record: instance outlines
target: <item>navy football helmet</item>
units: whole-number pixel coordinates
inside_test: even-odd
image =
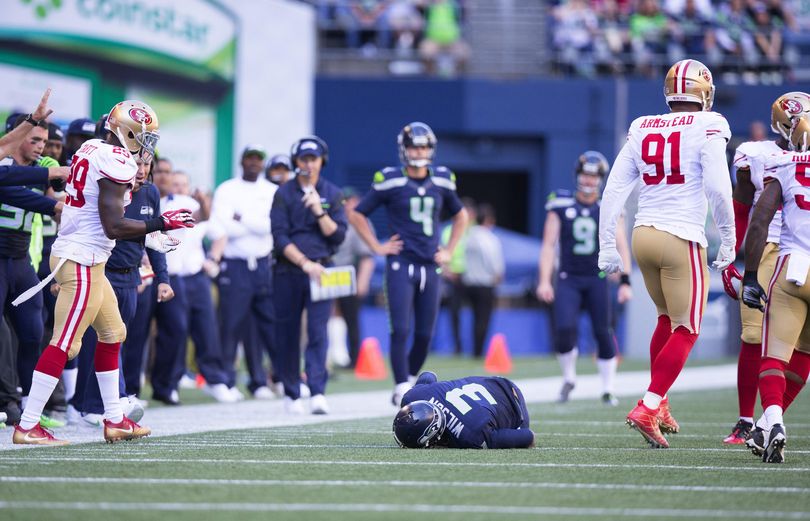
[[[425,167],[431,165],[435,152],[437,144],[437,139],[433,131],[427,124],[420,122],[411,122],[400,131],[397,140],[401,164],[413,167]],[[420,147],[425,146],[430,147],[430,153],[428,159],[417,159],[413,160],[409,158],[406,149],[409,147]]]
[[[577,190],[587,194],[598,192],[601,187],[601,183],[608,174],[610,167],[608,162],[605,156],[599,152],[590,150],[580,155],[577,160],[575,167],[575,174],[577,182]],[[581,174],[598,176],[600,180],[599,186],[595,188],[583,185],[580,181],[579,177]]]
[[[393,435],[398,445],[404,448],[429,448],[437,444],[445,430],[446,420],[443,411],[436,405],[426,400],[419,400],[402,407],[395,417],[393,424]]]

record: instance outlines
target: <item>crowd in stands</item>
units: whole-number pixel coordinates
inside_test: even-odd
[[[551,10],[551,35],[555,67],[560,73],[585,76],[634,73],[651,76],[660,75],[671,63],[689,57],[701,60],[722,76],[726,82],[742,81],[746,83],[779,83],[810,45],[810,4],[796,0],[563,0]]]
[[[469,55],[469,49],[462,37],[463,0],[310,0],[317,8],[319,29],[326,38],[333,37],[337,45],[356,51],[369,58],[382,53],[388,53],[399,59],[419,59],[423,64],[423,71],[443,75],[452,75],[463,70]]]

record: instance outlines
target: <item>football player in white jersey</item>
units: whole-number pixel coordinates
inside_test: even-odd
[[[645,395],[627,417],[627,424],[639,431],[652,447],[669,447],[663,432],[679,432],[679,426],[672,417],[666,394],[680,373],[697,338],[707,298],[708,280],[705,227],[708,203],[720,232],[721,244],[714,268],[722,270],[734,260],[735,237],[730,180],[725,152],[730,130],[724,117],[712,111],[714,88],[711,73],[705,65],[695,60],[684,60],[672,65],[665,79],[664,92],[671,113],[639,117],[631,124],[626,142],[614,163],[604,192],[600,214],[600,236],[599,268],[608,273],[625,271],[616,248],[616,224],[626,200],[635,187],[639,186],[639,199],[632,240],[633,253],[644,277],[646,287],[657,308],[658,322],[651,340],[651,382]]]
[[[124,207],[131,199],[130,193],[138,168],[133,154],[146,163],[151,161],[159,135],[157,114],[147,105],[138,101],[129,100],[118,103],[109,113],[106,140],[92,139],[85,142],[73,157],[66,189],[67,195],[60,228],[50,259],[52,273],[61,288],[57,298],[52,339],[38,360],[27,405],[12,437],[14,444],[60,445],[65,443],[40,426],[39,418],[68,360],[78,354],[85,329],[92,325],[98,336],[94,363],[104,407],[104,438],[108,443],[147,436],[151,431],[124,417],[119,398],[119,348],[126,335],[113,290],[103,270],[117,239],[136,239],[152,232],[193,226],[193,218],[187,210],[169,211],[154,219],[143,221],[124,218]]]
[[[737,180],[733,195],[736,231],[736,252],[740,249],[747,230],[752,206],[756,204],[763,190],[767,159],[789,148],[787,137],[790,127],[790,108],[797,102],[793,99],[804,94],[791,92],[780,96],[771,106],[771,129],[779,135],[776,140],[742,142],[737,149],[734,160]],[[762,325],[763,317],[761,311],[747,306],[740,302],[742,330],[741,335],[741,346],[738,361],[737,382],[739,418],[731,432],[722,442],[729,444],[743,444],[753,428],[753,416],[757,393],[759,369],[762,352]],[[779,252],[779,238],[781,226],[781,210],[778,210],[768,228],[767,242],[759,267],[759,282],[765,287],[772,274]],[[724,289],[731,298],[740,300],[734,279],[741,280],[742,276],[732,263],[722,273]],[[800,356],[796,363],[804,362],[804,357]]]
[[[745,247],[745,272],[743,278],[742,300],[747,305],[761,310],[765,301],[763,327],[763,356],[759,370],[759,390],[765,423],[757,423],[764,428],[761,450],[762,461],[772,463],[782,463],[787,439],[783,420],[788,364],[795,349],[810,354],[810,322],[808,318],[808,305],[810,301],[810,287],[807,283],[810,262],[810,95],[793,97],[794,104],[789,107],[790,123],[788,133],[791,152],[784,152],[770,162],[766,171],[765,186],[752,215]],[[768,236],[768,227],[780,205],[783,209],[779,254],[773,274],[770,280],[767,294],[758,280],[758,272]]]

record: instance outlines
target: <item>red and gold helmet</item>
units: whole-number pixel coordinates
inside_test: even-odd
[[[106,128],[116,136],[124,147],[134,154],[139,155],[146,162],[150,161],[154,154],[156,144],[159,138],[159,123],[156,113],[149,105],[137,100],[125,100],[115,105],[111,110],[107,119]]]
[[[805,115],[792,118],[792,126],[789,135],[788,140],[790,144],[790,150],[798,152],[807,152],[810,147],[810,116]]]
[[[665,79],[664,92],[667,103],[678,101],[699,103],[704,111],[710,111],[713,104],[715,89],[711,72],[704,64],[696,60],[686,59],[675,63],[669,70]]]
[[[787,140],[790,140],[790,134],[793,127],[793,120],[805,116],[810,115],[810,95],[803,92],[796,91],[784,94],[778,98],[772,105],[771,112],[771,129],[778,134]]]

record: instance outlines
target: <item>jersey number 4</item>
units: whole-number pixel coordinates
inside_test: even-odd
[[[410,197],[410,217],[414,222],[422,224],[424,234],[429,237],[433,236],[433,223],[434,201],[433,197]]]
[[[452,404],[463,416],[473,408],[462,398],[465,397],[477,401],[484,399],[492,405],[497,405],[496,401],[489,391],[483,386],[477,383],[469,383],[459,388],[455,388],[447,392],[445,396],[446,401]]]
[[[685,184],[685,179],[680,170],[680,143],[681,137],[680,132],[674,132],[666,138],[661,134],[649,134],[644,137],[641,146],[642,159],[646,164],[655,166],[656,175],[648,174],[643,174],[644,183],[648,185],[658,185],[666,176],[666,184]],[[664,163],[664,152],[667,144],[670,145],[670,163],[669,172],[667,172]]]
[[[72,163],[70,174],[67,180],[68,194],[64,203],[73,207],[80,208],[84,206],[85,200],[83,193],[89,168],[89,162],[85,157]],[[69,192],[71,187],[75,190],[75,195]]]

